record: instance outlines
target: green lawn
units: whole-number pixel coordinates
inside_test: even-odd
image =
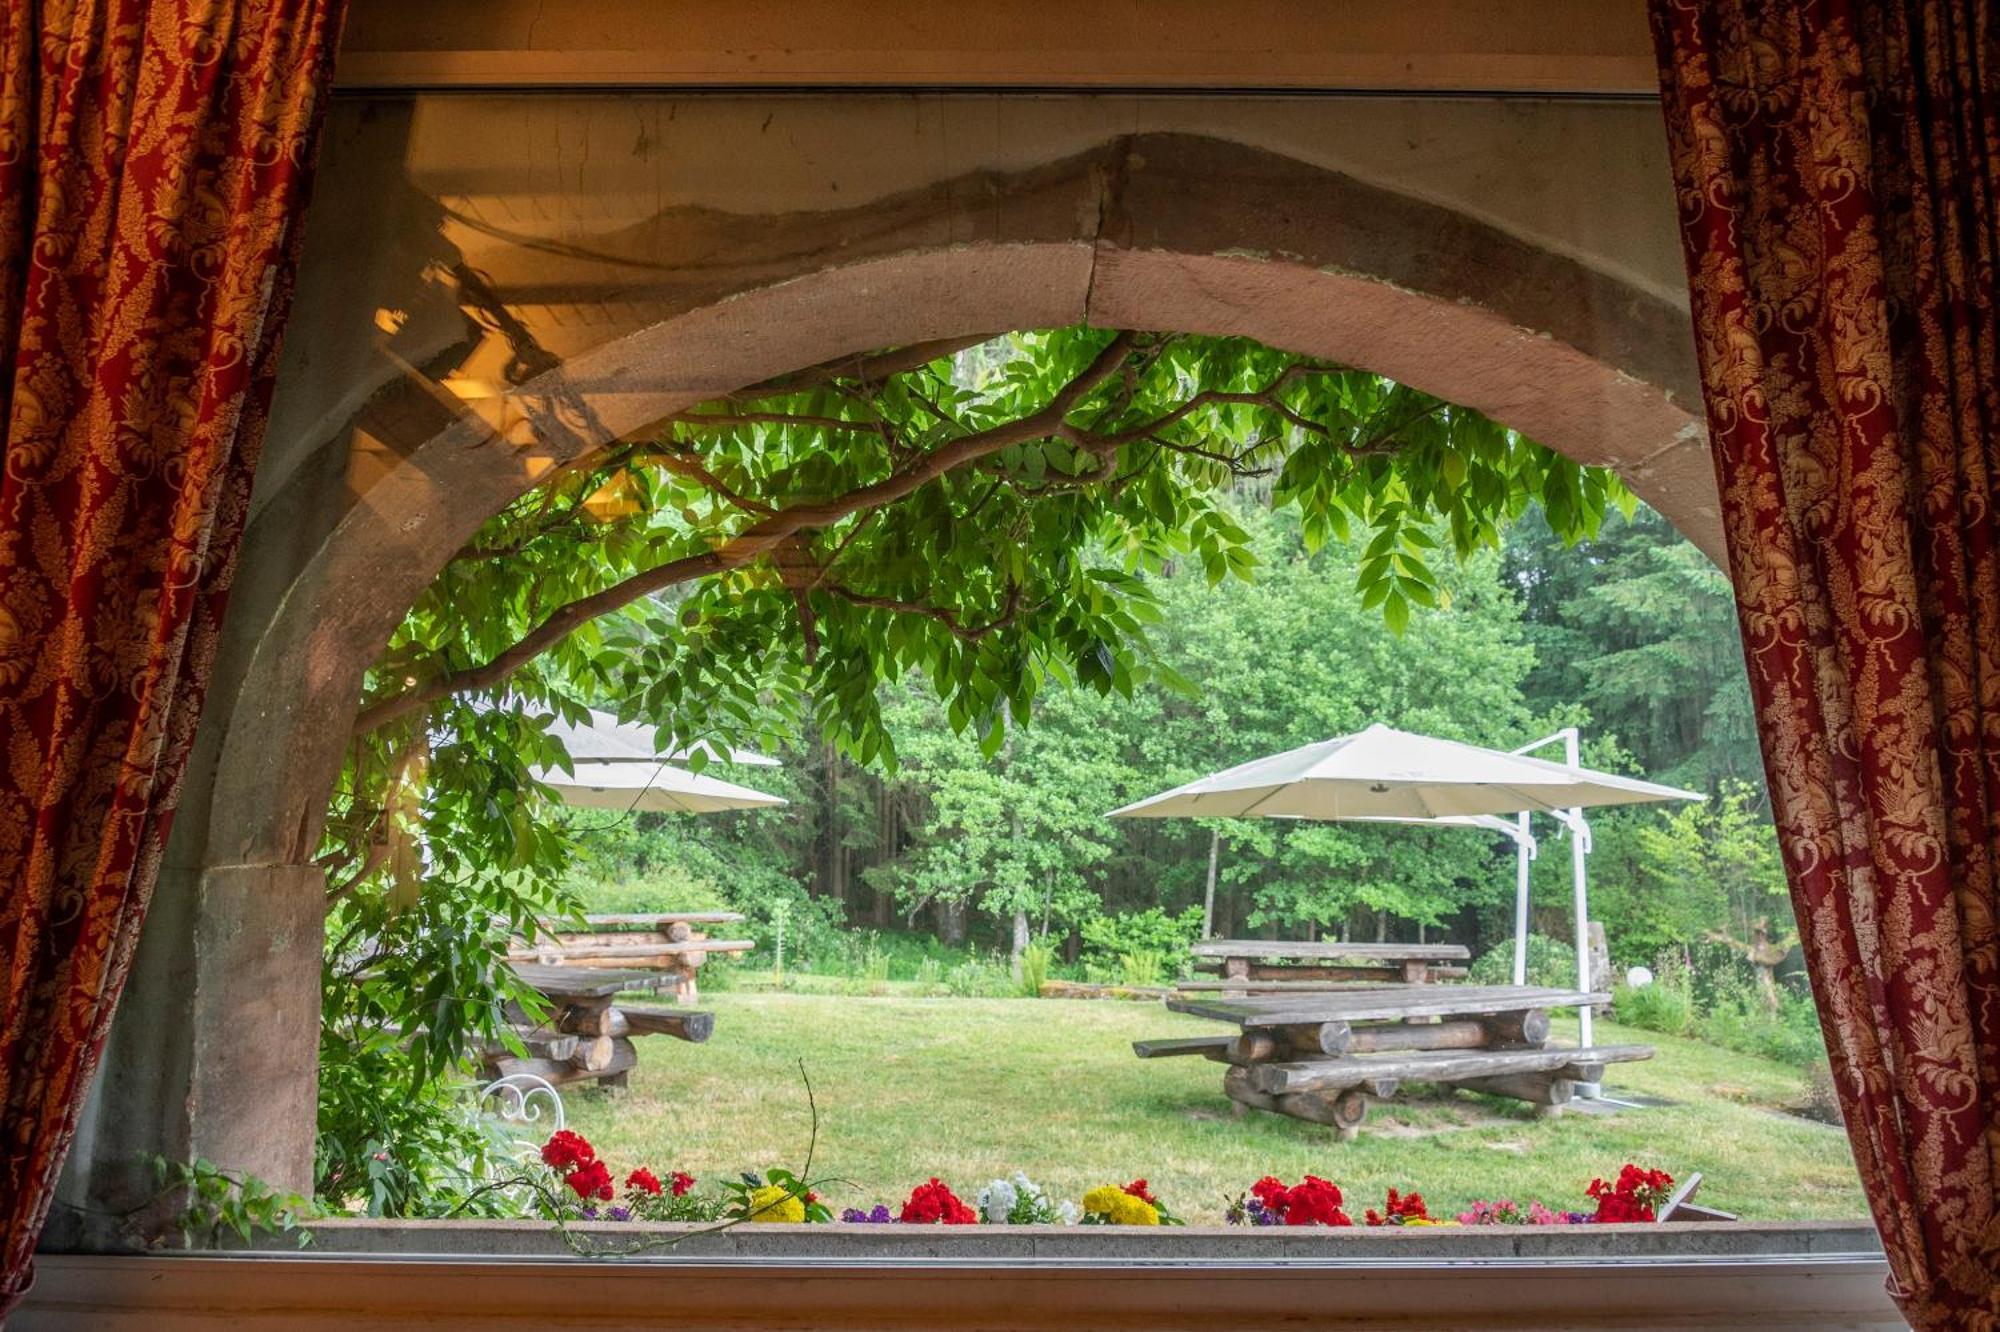
[[[1020,1169],[1063,1196],[1142,1176],[1188,1221],[1219,1223],[1224,1202],[1263,1175],[1322,1174],[1344,1187],[1357,1214],[1392,1185],[1422,1190],[1437,1215],[1483,1196],[1582,1206],[1586,1182],[1628,1160],[1706,1176],[1702,1201],[1756,1219],[1862,1217],[1866,1211],[1842,1132],[1783,1113],[1804,1094],[1799,1070],[1690,1041],[1599,1023],[1600,1043],[1649,1042],[1660,1050],[1655,1061],[1614,1066],[1606,1089],[1671,1099],[1669,1107],[1538,1120],[1520,1103],[1465,1094],[1409,1095],[1374,1106],[1358,1141],[1337,1143],[1332,1129],[1257,1112],[1235,1119],[1220,1089],[1222,1066],[1197,1058],[1137,1061],[1127,1044],[1136,1037],[1210,1034],[1222,1028],[1145,1003],[725,992],[703,996],[718,1022],[707,1045],[646,1037],[627,1094],[570,1093],[570,1119],[620,1171],[640,1163],[714,1178],[745,1169],[802,1164],[810,1121],[797,1063],[810,1072],[821,1115],[815,1177],[839,1179],[821,1189],[835,1207],[897,1200],[934,1173],[967,1194],[988,1178]]]

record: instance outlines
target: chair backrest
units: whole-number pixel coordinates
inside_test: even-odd
[[[561,1097],[554,1085],[537,1075],[518,1073],[499,1078],[485,1085],[479,1093],[478,1105],[482,1114],[497,1122],[498,1134],[521,1143],[524,1148],[537,1149],[549,1136],[565,1127],[566,1117]]]

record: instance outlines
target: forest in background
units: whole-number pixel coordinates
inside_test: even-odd
[[[742,909],[768,948],[782,919],[793,966],[851,961],[857,930],[924,935],[945,946],[1011,954],[1035,938],[1069,962],[1172,945],[1199,930],[1212,830],[1220,831],[1214,933],[1284,938],[1453,939],[1485,952],[1511,930],[1512,845],[1475,831],[1269,821],[1110,821],[1105,811],[1222,767],[1377,722],[1503,748],[1572,724],[1584,729],[1585,762],[1707,792],[1707,804],[1594,812],[1591,903],[1620,965],[1710,946],[1743,956],[1789,937],[1789,913],[1767,812],[1727,577],[1648,508],[1608,517],[1596,538],[1566,545],[1534,507],[1507,531],[1503,547],[1441,572],[1438,603],[1395,633],[1356,587],[1362,540],[1306,548],[1296,516],[1244,486],[1229,503],[1259,565],[1254,582],[1222,581],[1191,560],[1148,576],[1162,616],[1151,630],[1151,678],[1130,694],[1052,687],[990,758],[972,733],[955,733],[934,693],[915,676],[884,689],[883,717],[900,759],[893,773],[870,770],[823,743],[784,748],[783,767],[726,774],[788,798],[786,809],[699,818],[573,813],[580,849],[568,885],[592,909]],[[1569,854],[1546,819],[1534,886],[1539,930],[1566,938]]]

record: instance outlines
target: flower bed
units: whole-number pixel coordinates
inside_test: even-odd
[[[810,1179],[783,1169],[748,1173],[707,1190],[689,1173],[669,1170],[664,1179],[646,1166],[626,1172],[622,1189],[614,1189],[614,1172],[582,1135],[565,1129],[554,1134],[539,1152],[545,1175],[506,1182],[526,1186],[543,1218],[556,1221],[639,1221],[820,1224],[836,1220]],[[1061,1226],[1065,1225],[1176,1226],[1184,1223],[1143,1179],[1091,1189],[1079,1203],[1051,1197],[1022,1172],[987,1182],[969,1205],[937,1175],[914,1187],[898,1209],[883,1203],[843,1208],[837,1220],[849,1224]],[[1362,1212],[1366,1227],[1613,1224],[1654,1221],[1672,1191],[1673,1175],[1627,1162],[1612,1180],[1594,1178],[1582,1192],[1592,1202],[1589,1210],[1563,1210],[1538,1201],[1479,1200],[1453,1218],[1433,1218],[1421,1193],[1390,1188],[1381,1207]],[[1293,1185],[1267,1175],[1226,1205],[1221,1218],[1233,1226],[1352,1227],[1343,1192],[1331,1179],[1309,1174]]]

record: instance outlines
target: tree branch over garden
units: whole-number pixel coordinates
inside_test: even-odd
[[[992,727],[1003,704],[1025,718],[1035,688],[1049,674],[1128,689],[1146,614],[1132,571],[1192,556],[1216,579],[1250,574],[1241,535],[1209,502],[1224,488],[1271,475],[1274,501],[1299,505],[1314,540],[1358,527],[1378,533],[1360,573],[1364,591],[1395,627],[1437,595],[1428,559],[1444,536],[1460,556],[1495,540],[1502,523],[1539,498],[1565,536],[1585,536],[1622,492],[1608,475],[1580,468],[1470,413],[1368,374],[1236,340],[1077,329],[970,342],[961,339],[847,359],[742,390],[664,421],[657,438],[615,446],[509,506],[439,580],[457,614],[480,613],[477,629],[418,634],[428,653],[393,643],[358,716],[361,734],[419,715],[455,694],[493,689],[603,617],[581,652],[602,682],[638,686],[646,714],[710,732],[733,729],[724,698],[688,716],[689,685],[701,679],[710,695],[737,675],[715,663],[724,644],[758,642],[754,692],[824,696],[834,674],[877,683],[914,668],[932,677],[960,722]],[[818,717],[842,742],[871,757],[885,748],[866,706],[845,725],[841,709]]]

